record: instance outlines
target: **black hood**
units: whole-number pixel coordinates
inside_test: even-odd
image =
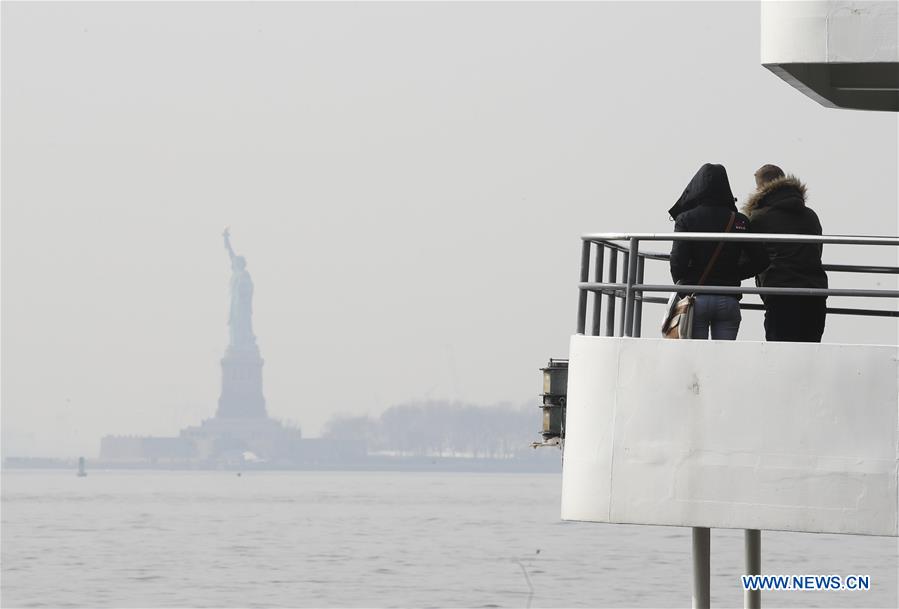
[[[735,199],[732,193],[725,168],[721,164],[706,164],[702,166],[691,180],[681,196],[669,211],[670,217],[675,218],[680,214],[701,205],[727,208],[736,211]]]

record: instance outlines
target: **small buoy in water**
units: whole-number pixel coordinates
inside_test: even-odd
[[[241,472],[237,472],[237,474],[235,474],[239,477],[243,475],[242,474]]]
[[[88,476],[85,470],[85,460],[83,457],[79,457],[78,465],[78,469],[77,476],[82,477]]]

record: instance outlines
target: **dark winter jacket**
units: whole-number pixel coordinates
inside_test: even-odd
[[[724,232],[732,213],[736,213],[731,233],[736,234],[750,232],[749,218],[737,211],[724,167],[717,165],[706,164],[700,169],[676,204],[668,211],[675,219],[675,232]],[[756,275],[768,266],[768,256],[762,244],[730,242],[724,245],[715,264],[704,282],[705,285],[740,286],[741,280]],[[672,246],[670,265],[672,279],[677,283],[693,285],[698,284],[700,278],[718,245],[718,241],[675,241]]]
[[[744,208],[749,218],[752,231],[756,233],[805,234],[821,235],[823,230],[815,212],[806,206],[806,186],[793,176],[786,176],[764,184],[749,198]],[[770,267],[758,275],[757,282],[762,287],[793,287],[828,288],[828,279],[821,262],[822,244],[778,243],[767,243],[766,247],[770,258]]]

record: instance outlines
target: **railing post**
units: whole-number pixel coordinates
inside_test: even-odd
[[[607,295],[607,304],[606,321],[605,336],[614,336],[614,324],[616,299],[614,291]],[[617,257],[618,251],[614,248],[610,248],[610,253],[608,265],[608,283],[615,283],[617,280]]]
[[[630,241],[629,252],[625,259],[626,284],[625,295],[624,332],[624,336],[633,336],[635,301],[634,284],[636,283],[639,254],[638,250],[639,240],[632,238]]]
[[[577,334],[585,334],[586,319],[587,291],[579,286],[577,324]],[[582,245],[580,277],[580,283],[586,283],[589,279],[589,271],[591,242],[588,240],[583,240]]]
[[[602,292],[593,292],[593,309],[592,316],[591,335],[598,336],[601,334],[601,312]],[[594,262],[594,282],[601,283],[603,276],[603,268],[605,245],[603,242],[598,242]]]
[[[643,291],[637,290],[634,297],[635,301],[634,322],[633,337],[640,337],[642,333],[642,309],[643,303],[642,299],[643,295]],[[644,276],[645,258],[640,257],[638,259],[636,284],[643,284]]]
[[[622,310],[618,317],[618,328],[616,336],[625,336],[626,293],[619,296],[622,301]],[[622,259],[622,266],[621,270],[622,274],[622,281],[626,282],[628,274],[629,262],[629,252],[623,252]]]

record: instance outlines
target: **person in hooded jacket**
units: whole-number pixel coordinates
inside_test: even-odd
[[[705,164],[699,169],[669,213],[675,221],[675,232],[724,232],[732,221],[731,232],[735,234],[750,232],[750,220],[737,210],[725,168],[716,164]],[[711,339],[736,340],[741,320],[740,294],[697,294],[693,312],[692,339]],[[763,245],[759,243],[729,241],[724,243],[719,255],[704,281],[705,286],[739,286],[742,280],[756,275],[768,267],[768,256]],[[670,272],[675,284],[697,285],[719,245],[719,241],[673,241],[670,257]]]
[[[767,164],[755,172],[757,188],[747,201],[744,207],[754,233],[770,233],[822,235],[822,228],[817,214],[806,205],[806,186],[793,176],[786,176],[778,166]],[[766,340],[772,341],[820,342],[823,335],[826,315],[826,296],[764,295]],[[757,285],[765,287],[828,288],[828,279],[822,265],[822,243],[767,243],[766,247],[770,258],[770,266],[756,278]]]

